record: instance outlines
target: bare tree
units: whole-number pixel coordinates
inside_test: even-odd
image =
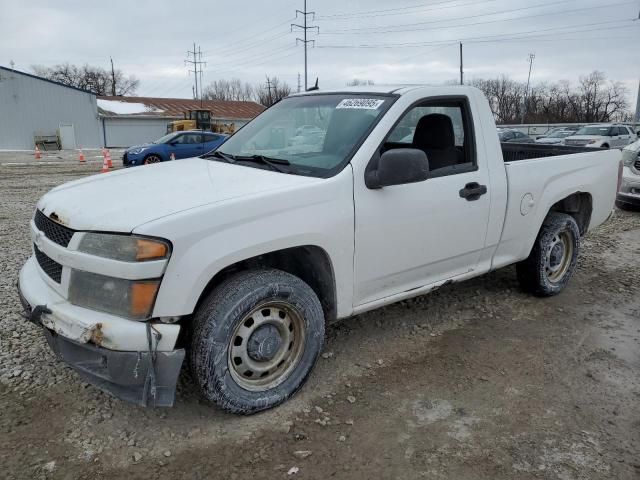
[[[82,66],[72,65],[67,63],[48,67],[34,64],[31,68],[36,75],[70,86],[91,91],[100,96],[111,95],[114,81],[111,72],[99,67],[90,66],[86,64]],[[115,70],[115,89],[116,95],[135,95],[140,81],[134,76],[127,76],[120,70]]]
[[[254,97],[257,102],[268,107],[276,103],[285,97],[291,94],[292,90],[290,86],[286,82],[282,81],[276,77],[269,78],[267,83],[256,86],[254,92],[255,92]]]
[[[203,95],[203,99],[208,100],[237,101],[249,101],[253,100],[254,94],[254,87],[250,84],[246,82],[244,83],[240,80],[236,78],[230,80],[224,80],[226,79],[217,80],[209,84],[204,90]]]
[[[628,91],[622,83],[608,81],[602,72],[595,71],[585,77],[581,77],[578,86],[573,86],[569,81],[562,81],[552,84],[542,83],[532,87],[527,96],[525,83],[512,80],[504,76],[494,79],[473,79],[471,84],[482,90],[486,96],[497,122],[504,124],[520,122],[522,109],[526,107],[525,123],[580,123],[603,122],[622,120],[629,116]]]

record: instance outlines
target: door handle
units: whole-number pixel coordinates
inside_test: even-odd
[[[483,195],[487,193],[487,187],[476,182],[472,182],[466,184],[464,188],[459,191],[460,198],[464,198],[468,201],[474,201],[479,199]]]

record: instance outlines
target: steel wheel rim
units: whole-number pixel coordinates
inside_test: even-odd
[[[573,256],[573,241],[571,233],[567,230],[562,230],[554,235],[546,251],[545,258],[545,272],[550,282],[557,283],[562,279],[569,269]]]
[[[241,387],[250,391],[265,391],[276,387],[286,380],[298,364],[304,351],[305,337],[305,323],[299,312],[290,305],[283,302],[268,302],[255,308],[239,322],[230,340],[228,360],[229,372],[236,383]],[[271,358],[265,359],[256,358],[256,352],[252,350],[250,346],[255,345],[255,336],[259,336],[267,328],[272,334],[276,330],[281,342]]]
[[[145,159],[144,163],[148,165],[149,164],[158,163],[160,162],[160,158],[159,157],[155,155],[151,155]]]

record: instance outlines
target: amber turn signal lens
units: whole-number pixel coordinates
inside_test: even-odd
[[[164,258],[167,256],[168,251],[167,244],[155,241],[143,239],[137,239],[136,244],[136,260],[141,261]]]
[[[154,304],[159,285],[159,281],[145,281],[143,282],[134,282],[131,284],[130,299],[130,313],[133,318],[147,318],[151,314],[151,310]]]

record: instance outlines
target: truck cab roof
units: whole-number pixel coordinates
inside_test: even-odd
[[[441,90],[444,86],[438,86],[419,84],[394,84],[392,85],[377,85],[355,86],[348,86],[341,88],[316,90],[291,94],[290,96],[312,95],[325,94],[349,93],[366,94],[391,94],[402,95],[419,90],[424,90],[426,96],[430,90]],[[447,85],[447,89],[455,88],[457,90],[459,89],[460,93],[477,90],[477,88],[463,85],[455,85],[451,86]]]

